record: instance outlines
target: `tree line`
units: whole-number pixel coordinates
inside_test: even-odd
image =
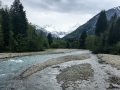
[[[7,7],[1,7],[0,10],[0,52],[17,52],[34,51],[40,51],[49,48],[66,48],[67,42],[63,40],[52,38],[51,34],[49,32],[48,36],[45,36],[42,32],[38,34],[36,32],[36,26],[31,23],[29,23],[26,17],[26,13],[22,4],[20,1],[21,0],[15,0],[11,6],[10,9]]]
[[[35,26],[28,22],[27,18],[26,17],[26,11],[25,13],[24,8],[21,2],[19,1],[21,0],[15,0],[13,3],[13,5],[11,5],[10,9],[7,7],[1,7],[0,12],[0,50],[1,52],[10,51],[15,52],[32,51],[36,51],[43,50],[49,47],[48,41],[47,39],[42,33],[38,34],[35,33]]]
[[[120,18],[119,16],[118,18],[116,13],[112,16],[110,20],[108,22],[107,17],[105,11],[106,10],[104,10],[100,12],[96,25],[95,31],[95,35],[87,35],[85,30],[84,32],[83,32],[80,37],[78,41],[79,42],[78,46],[80,47],[78,48],[85,49],[91,49],[89,50],[93,51],[93,53],[105,53],[116,54],[120,54]]]
[[[120,54],[120,18],[118,18],[116,13],[115,13],[108,22],[106,15],[106,14],[104,10],[100,12],[98,19],[96,23],[95,34],[93,35],[89,35],[85,32],[87,31],[83,31],[79,38],[80,39],[75,40],[67,39],[69,40],[64,40],[52,38],[52,36],[49,32],[48,36],[45,36],[45,34],[41,32],[42,33],[37,34],[36,32],[36,28],[33,24],[29,23],[26,17],[26,13],[22,4],[20,1],[21,0],[15,0],[11,6],[10,9],[8,7],[0,8],[0,52],[6,52],[10,51],[15,52],[36,51],[45,50],[43,49],[52,48],[70,48],[85,49],[89,49],[95,53],[105,53]]]

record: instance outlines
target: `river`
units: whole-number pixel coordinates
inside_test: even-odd
[[[35,64],[43,62],[49,59],[55,58],[68,55],[73,55],[77,54],[90,53],[89,51],[75,51],[73,52],[67,53],[53,54],[49,54],[39,55],[29,56],[17,57],[13,58],[1,59],[0,62],[0,90],[10,90],[10,88],[10,87],[13,87],[13,83],[12,85],[13,82],[16,83],[19,81],[20,81],[19,78],[19,74],[27,68]],[[22,85],[21,87],[20,85],[21,89],[19,90],[25,90],[24,89],[24,88],[22,89]],[[15,87],[17,87],[16,85]],[[12,90],[12,88],[11,89]]]

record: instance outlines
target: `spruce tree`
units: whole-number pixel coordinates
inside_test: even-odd
[[[100,12],[96,25],[95,31],[95,35],[99,36],[100,34],[104,32],[107,28],[107,19],[105,11],[104,10]]]
[[[119,40],[120,42],[120,18],[118,18],[115,26],[114,33],[115,31],[114,36],[114,38],[115,42],[114,40],[115,45]]]
[[[83,31],[80,37],[79,42],[79,48],[84,49],[85,49],[85,43],[87,35],[86,36],[86,31]]]
[[[28,36],[27,35],[27,25],[28,21],[27,23],[26,12],[23,10],[24,8],[21,2],[19,1],[21,0],[16,0],[12,3],[14,4],[12,5],[10,10],[12,15],[12,19],[13,29],[14,36],[13,34],[14,38],[16,38],[16,36],[20,34],[24,37]]]
[[[110,28],[109,29],[108,42],[109,45],[112,45],[116,43],[116,41],[115,38],[116,40],[115,36],[116,38],[115,34],[117,33],[115,29],[115,28],[117,17],[116,13],[111,17],[111,21],[110,19],[109,24]]]
[[[1,27],[1,24],[0,26],[0,52],[3,48],[3,35]]]
[[[47,35],[49,46],[50,44],[50,47],[53,42],[52,36],[50,32],[48,35],[48,37]]]
[[[2,7],[1,12],[1,20],[2,18],[1,23],[1,27],[3,34],[3,40],[5,48],[7,46],[9,46],[9,40],[10,36],[9,38],[10,33],[9,35],[10,29],[10,24],[9,20],[10,22],[8,10],[7,9],[3,9]]]

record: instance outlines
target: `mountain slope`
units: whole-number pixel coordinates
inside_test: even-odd
[[[79,38],[80,34],[84,31],[87,31],[88,34],[94,34],[95,30],[95,25],[99,16],[99,13],[96,15],[87,22],[81,26],[80,26],[74,31],[68,34],[64,37],[62,38],[65,39],[70,39],[74,40]],[[119,18],[120,16],[120,6],[118,7],[117,7],[107,10],[106,13],[107,19],[110,20],[111,16],[115,15],[113,14],[116,13]]]

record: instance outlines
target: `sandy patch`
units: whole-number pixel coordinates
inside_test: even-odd
[[[104,63],[112,65],[112,66],[118,68],[116,69],[120,69],[120,56],[119,55],[115,55],[105,54],[98,54],[98,56],[101,60],[98,62],[103,63]]]
[[[70,83],[72,82],[72,83],[76,81],[83,80],[87,80],[88,78],[93,76],[93,71],[90,64],[78,64],[80,65],[76,65],[63,69],[59,75],[57,75],[57,78],[56,76],[58,83],[62,82],[62,89],[65,90],[67,89],[65,88],[68,88]]]
[[[47,54],[52,54],[65,53],[76,51],[78,50],[76,49],[46,49],[48,50],[37,52],[32,52],[18,53],[0,53],[0,59],[5,58],[15,57],[24,56],[36,55]]]
[[[34,65],[30,67],[23,72],[22,73],[20,76],[22,78],[23,78],[27,77],[36,72],[44,69],[47,67],[58,64],[63,63],[68,61],[79,60],[88,59],[90,57],[89,54],[80,54],[78,55],[70,55],[57,58],[54,58],[50,60],[46,61],[42,63],[40,63],[36,65]]]

